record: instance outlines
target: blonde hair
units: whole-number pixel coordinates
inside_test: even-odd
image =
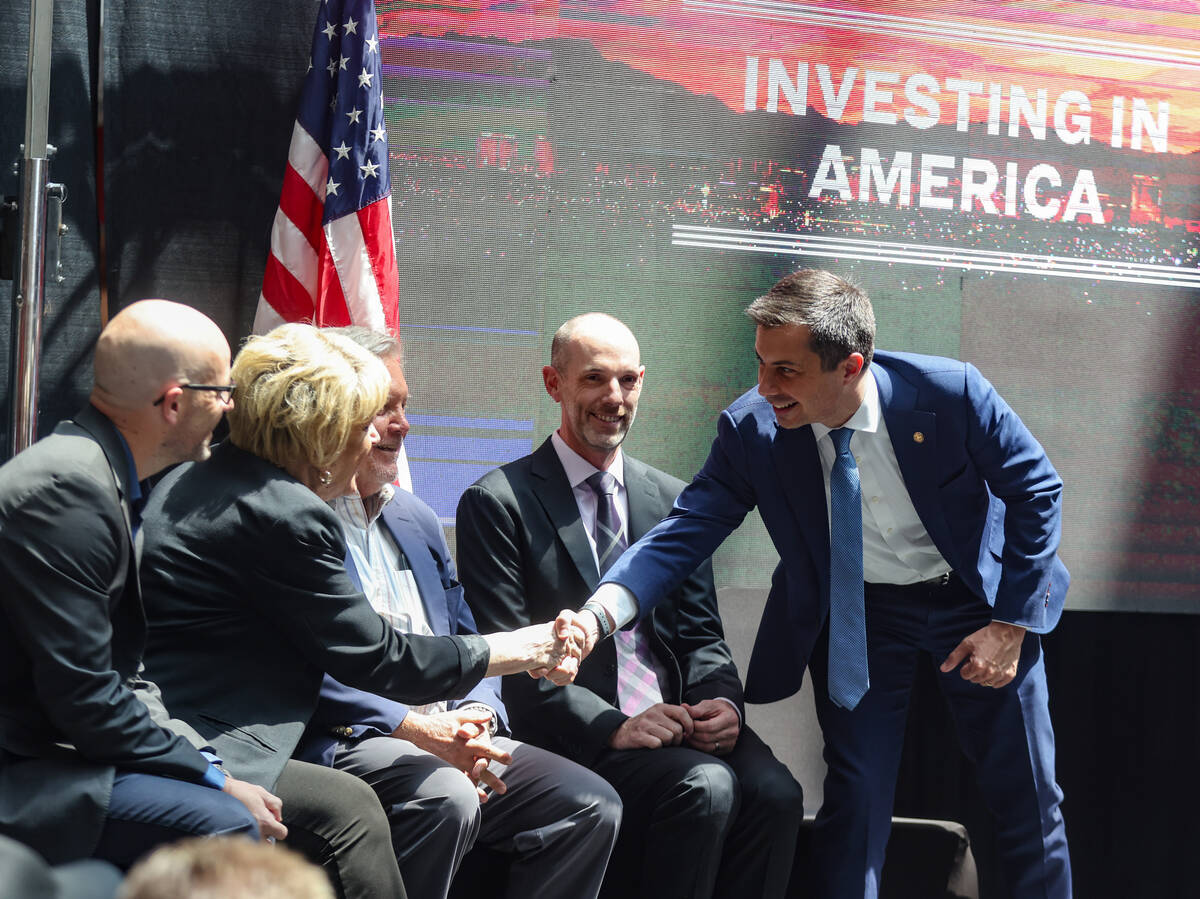
[[[133,866],[118,895],[120,899],[334,899],[334,892],[323,871],[284,846],[259,843],[243,838],[211,837],[190,839],[160,848]]]
[[[385,404],[391,379],[381,361],[349,339],[302,323],[281,325],[267,334],[249,338],[233,362],[234,405],[227,415],[232,443],[281,467],[305,461],[317,468],[328,468]]]

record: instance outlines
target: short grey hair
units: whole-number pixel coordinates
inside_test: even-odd
[[[864,364],[870,364],[873,355],[875,332],[875,318],[869,298],[859,286],[827,271],[806,269],[785,276],[766,293],[753,301],[746,309],[746,313],[758,327],[773,328],[788,325],[804,325],[811,331],[811,350],[819,357],[823,371],[832,371],[852,353],[860,353],[864,358]]]
[[[336,334],[353,341],[367,351],[382,359],[395,357],[403,362],[401,344],[398,338],[386,332],[358,325],[345,326],[322,329],[328,333]]]

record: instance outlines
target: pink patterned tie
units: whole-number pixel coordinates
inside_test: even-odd
[[[652,652],[646,628],[651,626],[648,621],[641,621],[634,628],[618,631],[615,636],[618,664],[617,694],[620,710],[630,716],[635,716],[663,700],[659,678],[655,671]],[[597,509],[595,531],[596,551],[599,571],[602,576],[627,547],[615,501],[616,479],[607,472],[596,472],[585,481],[597,495]]]

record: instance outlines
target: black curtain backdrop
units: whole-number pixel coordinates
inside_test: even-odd
[[[50,180],[63,183],[68,191],[63,220],[70,230],[61,240],[65,282],[56,284],[48,261],[41,366],[39,436],[49,432],[58,420],[76,411],[86,398],[90,377],[91,349],[99,329],[98,241],[93,93],[97,9],[94,3],[58,2],[54,9],[55,40],[51,68],[51,100],[49,140],[59,150],[50,163]],[[0,15],[5,23],[5,38],[0,44],[0,194],[18,197],[21,188],[14,169],[24,138],[26,79],[30,5],[12,0],[0,0]],[[0,458],[7,458],[10,426],[9,383],[12,282],[0,280],[0,379],[0,406],[2,410]]]
[[[1052,714],[1056,732],[1058,778],[1065,795],[1063,808],[1073,864],[1075,895],[1081,899],[1180,899],[1197,896],[1200,886],[1194,859],[1200,836],[1200,616],[1067,611],[1055,631],[1043,639]],[[971,767],[958,750],[950,715],[936,687],[931,667],[922,665],[914,695],[896,799],[896,815],[958,820],[968,826],[985,899],[1006,897],[994,850],[995,831],[974,782]]]
[[[51,163],[50,178],[66,185],[69,197],[63,214],[71,232],[63,240],[64,284],[47,281],[38,429],[41,436],[85,402],[90,378],[90,351],[100,326],[100,236],[96,171],[98,144],[102,152],[108,306],[110,315],[139,298],[164,297],[191,304],[214,318],[234,345],[248,333],[257,300],[302,75],[306,69],[317,4],[308,0],[272,0],[247,5],[226,0],[196,0],[183,4],[104,0],[103,92],[95,90],[101,36],[99,0],[58,0],[54,7],[55,34],[51,78],[50,142],[59,148]],[[6,35],[0,51],[0,193],[17,196],[20,184],[10,163],[18,159],[24,129],[29,0],[0,0]],[[10,343],[0,339],[4,446],[7,454]],[[11,282],[1,282],[0,325],[10,334]],[[96,105],[103,96],[103,128],[97,129]]]
[[[250,330],[317,3],[313,2],[199,0],[177,5],[112,0],[105,5],[104,74],[105,131],[103,140],[109,310],[147,296],[164,296],[192,304],[215,318],[234,345]],[[1062,785],[1079,897],[1186,897],[1198,890],[1192,856],[1200,842],[1198,756],[1200,739],[1200,616],[1067,612],[1057,631],[1045,641]],[[94,70],[98,51],[98,1],[60,0],[55,5],[56,41],[53,55],[51,141],[59,147],[50,175],[68,186],[63,284],[48,283],[39,431],[44,433],[83,402],[90,382],[90,352],[100,321]],[[928,674],[916,694],[897,798],[896,814],[956,819],[969,825],[987,897],[1003,895],[991,846],[993,835],[966,763],[955,750],[951,724]],[[17,158],[23,128],[29,3],[0,0],[8,37],[0,47],[0,193],[18,193],[10,162]],[[8,429],[8,339],[0,339],[2,430]],[[1193,445],[1197,439],[1194,415],[1167,427],[1165,438]],[[9,332],[11,282],[0,282],[0,327]]]

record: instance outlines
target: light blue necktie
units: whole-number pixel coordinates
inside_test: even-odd
[[[829,434],[837,454],[830,474],[831,530],[828,693],[835,704],[849,710],[854,709],[868,689],[869,677],[866,650],[861,496],[859,472],[849,446],[854,430],[840,427]]]

